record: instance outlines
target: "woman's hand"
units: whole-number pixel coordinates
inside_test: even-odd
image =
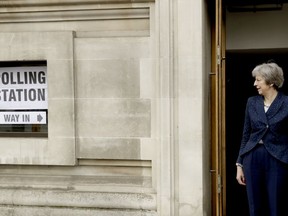
[[[239,166],[237,166],[237,173],[236,178],[239,184],[242,185],[246,185],[245,178],[243,170],[243,168]]]

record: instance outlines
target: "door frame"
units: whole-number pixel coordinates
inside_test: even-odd
[[[226,141],[225,130],[226,126],[225,111],[225,52],[226,49],[225,44],[225,13],[223,9],[223,5],[222,0],[215,0],[215,11],[214,22],[211,27],[212,33],[212,65],[210,76],[210,92],[211,98],[210,102],[211,106],[211,155],[211,164],[210,168],[211,176],[211,186],[212,216],[226,216],[226,168],[225,157]]]

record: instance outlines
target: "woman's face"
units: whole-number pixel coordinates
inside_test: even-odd
[[[261,95],[265,95],[272,87],[271,85],[268,85],[263,77],[258,75],[258,76],[255,77],[254,85],[257,89],[259,94]]]

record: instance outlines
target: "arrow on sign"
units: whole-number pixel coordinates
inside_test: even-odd
[[[37,116],[37,121],[40,122],[41,122],[43,118],[39,113]]]

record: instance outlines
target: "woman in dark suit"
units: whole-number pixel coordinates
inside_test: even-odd
[[[259,95],[251,97],[247,101],[242,139],[236,165],[237,169],[236,179],[240,185],[246,185],[250,216],[288,216],[288,121],[288,97],[279,91],[283,84],[284,78],[282,69],[275,63],[265,63],[255,67],[251,74],[255,79],[254,85],[258,91]]]

